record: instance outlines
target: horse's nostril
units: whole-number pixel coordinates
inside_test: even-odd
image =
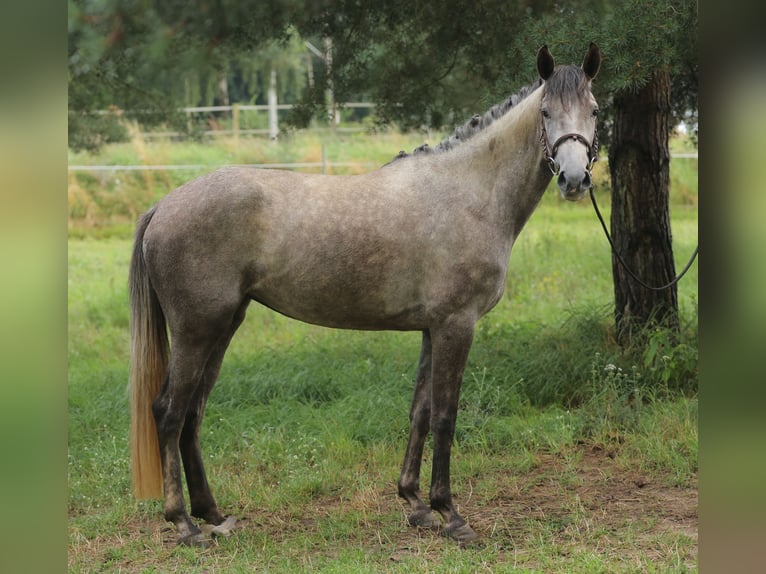
[[[592,183],[592,180],[590,172],[586,171],[584,176],[582,185],[587,188],[591,187]]]
[[[565,172],[563,172],[563,171],[559,173],[557,180],[558,185],[561,187],[565,186],[567,184]]]

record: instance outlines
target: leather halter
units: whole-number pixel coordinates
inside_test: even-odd
[[[573,140],[581,143],[586,146],[589,162],[586,170],[591,173],[593,165],[598,159],[598,139],[597,130],[594,130],[593,143],[591,144],[583,135],[576,133],[568,133],[558,138],[554,143],[552,147],[550,147],[544,119],[541,119],[541,142],[543,149],[544,159],[554,176],[558,175],[560,168],[555,158],[558,148],[562,143],[568,140]]]

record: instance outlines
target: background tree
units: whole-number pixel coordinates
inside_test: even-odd
[[[318,34],[332,38],[334,47],[332,76],[333,88],[339,101],[348,101],[362,94],[377,104],[376,114],[381,123],[396,123],[405,129],[425,127],[439,129],[465,121],[467,115],[482,111],[495,102],[486,96],[509,66],[508,39],[514,37],[527,14],[538,14],[553,6],[553,2],[543,0],[512,3],[502,0],[486,0],[482,2],[468,2],[464,0],[446,0],[439,2],[414,2],[410,0],[390,0],[373,3],[359,3],[352,0],[341,0],[327,3],[330,7],[299,23],[296,28],[303,35]],[[304,98],[304,120],[317,112],[317,96],[324,90],[327,77],[321,77],[316,93]]]
[[[301,96],[305,83],[305,64],[296,45],[298,38],[289,23],[303,13],[303,2],[237,2],[222,0],[214,3],[169,1],[158,3],[136,3],[129,0],[69,0],[69,144],[75,148],[93,148],[125,137],[124,129],[112,117],[94,116],[93,111],[111,108],[122,110],[123,117],[135,120],[146,126],[169,124],[173,129],[183,132],[189,128],[186,115],[178,111],[181,107],[265,100],[272,68],[284,76],[278,87],[280,98],[296,100]]]
[[[339,102],[364,98],[377,102],[380,123],[398,122],[403,128],[442,127],[463,121],[465,116],[492,104],[486,95],[508,67],[508,38],[513,37],[526,14],[539,14],[555,5],[547,0],[509,3],[503,0],[423,2],[394,0],[366,4],[355,0],[297,0],[190,2],[173,1],[139,5],[128,0],[69,0],[70,142],[77,146],[83,141],[93,146],[108,140],[108,133],[90,133],[97,125],[85,123],[89,111],[115,105],[145,123],[174,122],[182,129],[183,118],[174,117],[173,110],[193,96],[208,104],[223,69],[236,73],[246,59],[257,60],[268,46],[287,45],[296,35],[322,47],[325,38],[333,39],[332,72],[320,64],[314,73],[314,84],[300,96],[301,105],[292,115],[293,122],[301,126],[326,112],[325,96],[330,83]]]
[[[528,18],[514,44],[514,50],[520,51],[524,46],[547,43],[560,61],[575,61],[581,43],[596,41],[605,57],[594,91],[603,111],[599,133],[600,141],[608,147],[612,197],[611,232],[616,247],[629,267],[647,284],[655,286],[667,285],[675,276],[669,209],[669,130],[684,118],[696,127],[698,78],[697,45],[698,18],[696,1],[633,0],[625,3],[583,2],[568,4],[568,8],[544,13],[541,18]],[[677,328],[679,323],[676,286],[660,291],[649,290],[636,283],[613,256],[615,307],[614,312],[618,338],[627,343],[634,331],[655,322]],[[528,53],[526,67],[532,66],[533,56]],[[518,75],[508,74],[515,81]]]
[[[648,5],[636,2],[632,7],[643,15],[629,31],[620,35],[626,44],[621,51],[635,54],[628,86],[615,91],[613,131],[609,151],[609,162],[612,186],[612,207],[611,226],[614,244],[629,267],[650,286],[667,285],[675,276],[669,209],[669,136],[673,118],[673,78],[677,79],[676,117],[683,111],[680,106],[691,106],[688,89],[696,94],[696,3],[677,3],[652,2]],[[613,269],[615,293],[615,318],[620,338],[628,340],[635,324],[642,326],[654,320],[674,327],[678,327],[678,306],[676,285],[661,291],[646,289],[633,280],[613,256]]]

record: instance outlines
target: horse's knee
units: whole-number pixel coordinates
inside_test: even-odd
[[[409,418],[410,426],[415,429],[420,433],[424,433],[428,432],[430,424],[431,414],[430,405],[419,405],[411,410]]]

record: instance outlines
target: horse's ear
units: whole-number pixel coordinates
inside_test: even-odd
[[[592,80],[595,78],[599,70],[601,63],[601,53],[599,48],[596,44],[591,42],[583,62],[582,68],[588,78]]]
[[[537,57],[537,69],[540,76],[543,80],[547,80],[553,72],[555,63],[554,64],[554,59],[547,46],[548,45],[544,45],[538,50]]]

